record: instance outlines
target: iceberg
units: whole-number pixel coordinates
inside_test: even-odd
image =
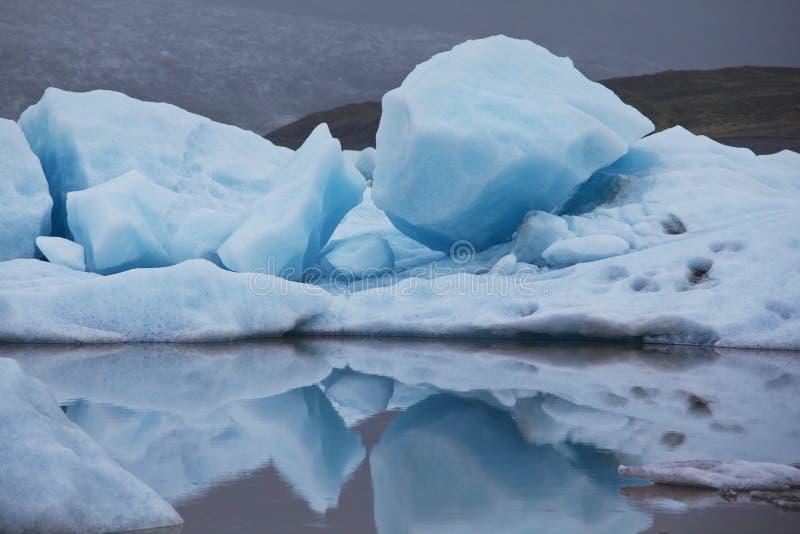
[[[48,190],[48,186],[39,161],[32,152],[22,132],[17,124],[5,119],[0,119],[0,261],[22,258],[33,258],[35,253],[35,240],[37,236],[50,234],[52,201]]]
[[[800,224],[800,155],[786,151],[770,156],[757,156],[748,150],[728,147],[677,127],[648,137],[635,144],[628,154],[577,189],[572,198],[585,196],[584,187],[595,191],[609,189],[608,199],[584,212],[579,201],[559,215],[539,213],[525,220],[514,242],[488,250],[498,259],[511,250],[521,259],[543,264],[541,269],[519,269],[505,276],[468,271],[466,263],[436,276],[402,279],[390,293],[376,287],[335,300],[329,310],[301,326],[304,331],[318,333],[455,336],[470,335],[504,336],[541,335],[760,348],[800,348],[800,274],[794,266],[800,246],[795,230]],[[558,268],[550,267],[542,256],[548,247],[562,248]],[[709,314],[710,309],[725,309],[725,313]],[[599,254],[612,256],[586,262]],[[602,177],[603,187],[594,182]]]
[[[467,240],[479,251],[509,239],[525,214],[532,210],[551,211],[564,204],[574,187],[627,153],[632,144],[653,130],[653,124],[634,108],[623,103],[612,91],[583,77],[568,58],[561,58],[528,41],[497,36],[466,42],[417,66],[399,87],[383,96],[374,173],[374,201],[401,231],[431,248],[447,251],[455,241]]]
[[[86,271],[85,254],[82,246],[72,241],[63,238],[46,236],[41,236],[36,238],[35,242],[37,247],[49,262],[65,266],[78,271]]]
[[[644,479],[660,484],[746,491],[757,490],[777,491],[800,487],[800,469],[789,465],[758,462],[736,461],[729,463],[717,461],[700,461],[669,462],[639,466],[619,465],[619,473],[624,476]]]
[[[320,252],[346,214],[361,201],[365,185],[363,177],[344,159],[338,140],[332,138],[327,126],[323,124],[315,129],[279,174],[283,182],[282,186],[260,200],[254,207],[254,213],[237,228],[218,250],[219,257],[226,267],[238,272],[259,270],[293,280],[301,279],[304,272],[318,264]]]
[[[227,236],[219,227],[231,231],[247,209],[282,181],[276,172],[292,155],[292,150],[275,146],[254,133],[218,123],[168,104],[138,101],[123,94],[104,90],[76,93],[49,88],[40,101],[22,113],[19,123],[33,151],[40,158],[53,198],[53,236],[71,237],[72,229],[68,226],[67,193],[96,187],[131,171],[138,171],[162,188],[172,191],[176,203],[173,234],[180,237],[181,246],[170,251],[170,264],[197,257],[214,260],[213,253]],[[98,211],[97,216],[109,216],[107,212]],[[101,219],[94,224],[101,225],[107,222]]]
[[[220,341],[241,338],[278,336],[296,328],[299,323],[319,313],[329,305],[331,299],[321,288],[287,281],[264,274],[257,276],[226,271],[205,260],[190,260],[171,267],[148,269],[136,269],[109,276],[76,271],[60,265],[33,260],[14,260],[0,263],[0,341],[35,342]]]
[[[172,507],[145,484],[123,469],[82,430],[68,419],[42,383],[25,375],[16,361],[0,357],[0,458],[0,488],[0,529],[4,532],[39,532],[43,533],[80,532],[94,533],[145,529],[179,525],[183,521]]]

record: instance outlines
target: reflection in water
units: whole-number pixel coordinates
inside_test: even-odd
[[[247,525],[284,530],[362,530],[367,526],[380,532],[503,531],[637,531],[649,526],[660,511],[698,508],[668,496],[650,497],[647,490],[619,490],[632,484],[615,475],[619,458],[628,462],[704,458],[797,462],[800,449],[800,361],[795,355],[702,349],[597,345],[539,345],[504,343],[453,343],[418,341],[305,339],[301,340],[207,345],[127,345],[82,347],[0,346],[0,356],[16,357],[25,370],[48,384],[71,418],[108,451],[120,464],[190,515],[201,509],[226,514],[216,529],[248,531]],[[253,524],[235,516],[243,502],[252,502]],[[187,532],[204,531],[187,519]]]

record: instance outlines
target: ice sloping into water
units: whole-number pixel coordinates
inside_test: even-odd
[[[734,490],[785,490],[795,487],[800,487],[800,469],[789,465],[741,461],[726,463],[715,461],[683,461],[635,466],[620,465],[619,472],[624,476],[643,479],[662,484],[719,489],[726,488]]]
[[[75,94],[50,87],[41,100],[23,113],[19,122],[34,152],[40,159],[54,199],[53,216],[53,234],[70,237],[66,211],[67,193],[97,186],[131,171],[138,171],[158,185],[175,193],[174,203],[169,212],[160,214],[171,227],[171,233],[181,237],[181,246],[169,251],[171,264],[191,258],[213,259],[213,254],[226,235],[219,230],[209,231],[221,227],[230,232],[248,206],[270,191],[279,181],[274,172],[291,157],[291,151],[274,145],[254,133],[218,123],[168,104],[139,101],[117,92],[101,90]]]
[[[174,266],[155,269],[136,269],[109,276],[75,271],[63,266],[34,260],[0,261],[0,338],[5,341],[73,342],[174,341],[218,341],[244,338],[278,336],[295,328],[299,323],[324,310],[330,303],[330,297],[318,288],[265,275],[260,276],[257,287],[249,274],[226,271],[205,260],[190,260]]]
[[[509,239],[527,211],[536,210],[552,211],[564,202],[573,188],[626,153],[630,145],[653,130],[653,124],[635,109],[623,103],[612,91],[583,77],[568,58],[559,58],[532,42],[497,36],[480,40],[466,42],[417,66],[400,87],[385,94],[382,103],[383,112],[378,132],[374,176],[374,201],[404,233],[432,248],[447,251],[454,242],[468,239],[479,251]]]
[[[50,234],[52,201],[48,190],[48,186],[39,161],[31,151],[22,132],[17,124],[5,119],[0,119],[0,261],[22,258],[33,258],[35,251],[35,240],[37,236]]]
[[[78,426],[70,422],[42,383],[25,375],[16,361],[0,357],[0,428],[0,456],[3,460],[0,464],[0,528],[3,532],[105,532],[152,528],[177,525],[183,522],[174,509],[151,489],[120,466]]]

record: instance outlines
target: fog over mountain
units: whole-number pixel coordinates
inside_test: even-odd
[[[0,4],[0,116],[14,119],[50,85],[72,90],[115,89],[143,99],[172,102],[186,109],[263,133],[307,113],[350,102],[373,100],[400,82],[416,63],[465,39],[499,33],[532,39],[563,55],[569,55],[587,75],[596,79],[676,68],[697,68],[745,64],[800,65],[800,38],[793,25],[800,17],[800,6],[796,2],[773,0],[759,3],[725,0],[655,2],[651,0],[562,1],[486,0],[377,2],[364,0],[171,0],[3,0]]]

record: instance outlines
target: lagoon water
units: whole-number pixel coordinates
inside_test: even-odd
[[[702,458],[800,463],[800,354],[659,346],[514,342],[304,338],[206,345],[0,346],[0,356],[15,357],[26,371],[49,385],[66,413],[128,470],[173,504],[185,520],[183,532],[661,532],[798,532],[800,515],[751,502],[745,493],[730,503],[712,491],[658,487],[617,475],[618,464]]]

